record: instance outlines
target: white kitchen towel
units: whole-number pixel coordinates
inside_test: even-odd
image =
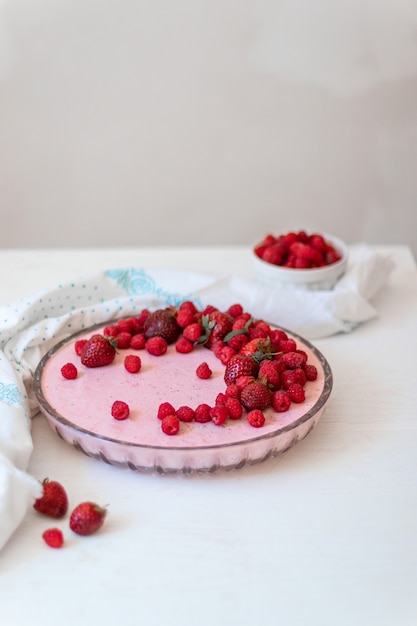
[[[271,288],[232,275],[214,276],[186,270],[134,268],[111,269],[50,288],[0,307],[0,513],[2,521],[0,527],[0,549],[4,546],[40,492],[40,482],[26,473],[33,445],[31,435],[31,419],[39,410],[33,390],[33,375],[42,356],[59,341],[94,324],[138,313],[144,308],[154,309],[160,306],[177,305],[184,299],[192,299],[200,308],[210,303],[223,309],[236,302],[240,303],[254,316],[290,330],[310,340],[352,330],[358,325],[377,316],[377,311],[371,303],[372,298],[384,285],[393,267],[392,260],[363,246],[351,251],[347,272],[332,291],[313,291],[282,287]]]

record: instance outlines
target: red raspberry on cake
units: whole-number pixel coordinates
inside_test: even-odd
[[[126,370],[130,373],[136,373],[140,371],[142,363],[140,357],[136,355],[130,354],[125,356],[124,362],[124,366]]]
[[[161,426],[164,433],[171,436],[178,434],[180,427],[180,423],[178,417],[175,415],[168,415],[162,419]]]
[[[123,331],[118,334],[117,334],[114,339],[117,348],[122,349],[126,349],[130,347],[132,336],[129,332]]]
[[[317,368],[313,365],[308,363],[304,366],[304,370],[307,381],[313,381],[317,379],[318,373]]]
[[[196,407],[195,412],[195,421],[199,423],[205,423],[211,421],[211,416],[210,412],[211,408],[210,405],[209,405],[205,403],[201,403]]]
[[[196,313],[191,309],[184,308],[178,311],[176,315],[176,319],[177,323],[180,328],[184,329],[188,326],[192,325],[195,321],[196,317]]]
[[[145,348],[146,340],[146,339],[143,333],[137,333],[131,337],[130,344],[130,348],[136,350],[141,350]]]
[[[300,403],[304,402],[305,398],[305,392],[303,387],[298,383],[294,383],[289,386],[287,392],[292,402],[296,403]]]
[[[201,325],[197,322],[195,322],[188,324],[183,330],[183,336],[187,339],[193,343],[197,342],[200,338],[202,334],[202,329]]]
[[[209,379],[212,375],[212,371],[207,362],[203,362],[197,367],[196,372],[196,374],[198,378],[203,379]]]
[[[76,366],[73,363],[69,362],[62,366],[61,371],[62,376],[67,379],[70,380],[76,379],[78,375],[78,371]]]
[[[288,411],[291,405],[291,400],[287,392],[283,390],[278,390],[272,393],[272,406],[275,412],[279,412],[277,413]]]
[[[243,413],[243,408],[241,403],[236,397],[226,396],[225,405],[228,410],[230,419],[237,420],[241,418]]]
[[[183,422],[191,422],[194,420],[195,414],[195,410],[190,407],[186,405],[182,405],[184,406],[181,406],[177,409],[176,414],[179,420]]]
[[[261,410],[259,409],[254,409],[250,411],[249,411],[247,415],[247,420],[250,425],[255,428],[259,428],[263,426],[265,423],[265,417]]]
[[[111,409],[111,414],[114,419],[119,420],[124,420],[128,418],[130,413],[130,409],[128,404],[123,401],[117,400],[113,402]]]
[[[220,426],[224,424],[229,416],[229,412],[228,408],[224,405],[217,405],[210,408],[210,414],[211,420],[215,425]]]
[[[192,341],[183,336],[181,336],[177,341],[175,345],[175,348],[177,352],[183,354],[187,354],[193,351],[194,347],[194,345]]]
[[[167,351],[168,347],[167,341],[163,337],[159,336],[154,336],[146,340],[145,347],[148,353],[154,356],[160,356],[164,355]]]
[[[176,415],[176,411],[172,404],[168,402],[164,402],[159,405],[157,415],[158,419],[162,420],[165,417],[169,415]]]
[[[75,342],[74,347],[75,351],[78,356],[81,356],[82,351],[87,342],[87,339],[81,339],[76,341]]]

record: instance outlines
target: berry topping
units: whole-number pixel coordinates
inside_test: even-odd
[[[230,358],[226,365],[224,376],[225,384],[229,385],[237,380],[240,376],[256,376],[260,367],[251,356],[242,354],[236,354]]]
[[[164,433],[168,435],[174,435],[178,434],[180,426],[180,421],[176,415],[168,415],[162,419],[161,426]]]
[[[203,379],[209,379],[212,375],[212,371],[207,362],[203,362],[197,367],[196,372],[196,374],[198,378]]]
[[[146,340],[145,348],[149,354],[153,355],[158,357],[163,355],[167,352],[168,344],[166,340],[162,337],[156,335]]]
[[[168,344],[174,343],[177,339],[181,331],[181,329],[176,320],[174,312],[169,309],[159,309],[149,314],[144,324],[144,333],[147,340],[153,337],[162,337],[166,342]]]
[[[321,267],[334,263],[340,260],[341,256],[337,249],[320,234],[315,233],[308,235],[304,230],[297,233],[290,232],[284,235],[276,236],[269,234],[260,242],[255,246],[254,251],[257,256],[267,262],[276,265],[292,268],[305,269]]]
[[[254,409],[258,409],[263,410],[271,406],[272,396],[271,390],[264,384],[262,382],[254,381],[245,386],[242,390],[240,396],[240,401],[247,411],[250,411]]]
[[[249,411],[247,415],[247,420],[249,424],[253,427],[258,428],[263,426],[265,422],[265,417],[262,412],[262,411],[258,409],[254,409],[254,410]]]
[[[122,421],[129,417],[130,411],[129,405],[125,401],[117,400],[113,402],[111,409],[111,414],[114,419]]]
[[[78,372],[77,368],[73,363],[69,362],[62,366],[61,371],[62,376],[68,380],[72,380],[77,378]]]
[[[167,402],[164,402],[159,405],[157,415],[158,419],[162,419],[167,416],[172,415],[176,415],[176,413],[175,409],[171,403]]]
[[[111,340],[103,335],[99,334],[94,334],[87,342],[84,346],[81,353],[81,363],[85,366],[90,368],[99,367],[111,364],[113,362],[116,355],[116,350]]]
[[[136,355],[130,354],[125,356],[124,361],[124,366],[126,370],[130,373],[138,373],[141,368],[142,363],[140,357]]]

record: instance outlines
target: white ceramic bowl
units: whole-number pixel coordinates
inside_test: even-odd
[[[348,252],[346,244],[338,238],[326,233],[322,233],[323,238],[338,251],[341,257],[339,261],[319,268],[301,269],[289,268],[273,264],[265,261],[256,255],[252,247],[252,266],[255,278],[259,282],[266,285],[273,286],[281,285],[290,286],[312,290],[331,290],[340,278],[345,274],[348,260]]]

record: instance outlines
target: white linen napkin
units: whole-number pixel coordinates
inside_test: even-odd
[[[177,305],[184,299],[193,299],[200,308],[209,303],[224,309],[237,301],[255,316],[299,334],[307,339],[315,339],[342,332],[351,332],[357,325],[375,317],[378,313],[369,300],[383,287],[393,267],[392,260],[363,246],[352,251],[346,274],[331,291],[308,291],[303,289],[279,287],[273,289],[229,274],[220,277],[183,270],[172,270],[133,268],[112,269],[59,285],[0,307],[0,513],[2,521],[0,527],[0,550],[20,523],[28,509],[41,492],[40,478],[28,475],[27,469],[32,449],[31,418],[39,411],[32,384],[35,370],[42,356],[59,341],[94,324],[138,313],[145,307],[153,309],[160,306]]]

